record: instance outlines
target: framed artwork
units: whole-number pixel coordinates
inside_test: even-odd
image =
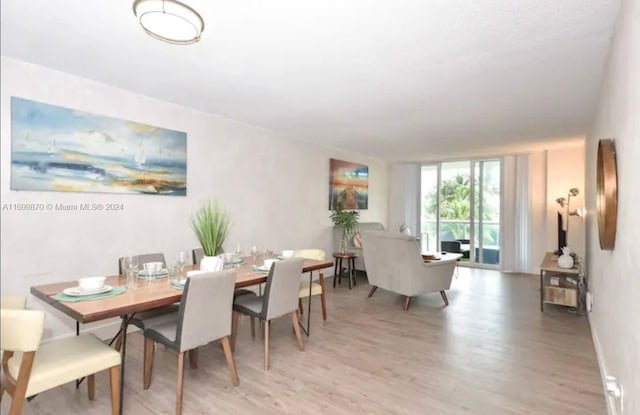
[[[356,163],[334,159],[330,159],[330,175],[329,198],[329,210],[335,210],[339,206],[343,209],[368,209],[368,166]]]
[[[11,190],[116,193],[169,195],[186,196],[186,170],[187,166],[186,133],[135,122],[93,114],[12,96],[11,103],[12,145],[11,156]]]

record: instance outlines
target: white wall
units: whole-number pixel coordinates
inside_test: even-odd
[[[231,211],[233,227],[226,247],[234,249],[238,242],[246,252],[253,245],[274,250],[293,248],[318,247],[332,253],[328,198],[329,157],[368,164],[370,169],[369,209],[361,212],[361,220],[387,223],[387,164],[379,161],[286,138],[269,131],[160,101],[63,73],[3,57],[1,63],[1,203],[124,203],[124,212],[20,212],[3,210],[1,214],[1,292],[28,295],[30,304],[48,311],[45,338],[69,334],[75,325],[71,319],[41,304],[28,294],[30,286],[94,275],[111,275],[117,273],[117,258],[124,255],[160,251],[173,261],[178,251],[197,247],[198,243],[191,231],[188,216],[202,201],[215,197]],[[10,191],[10,163],[11,155],[10,96],[16,96],[102,115],[116,117],[187,132],[188,164],[188,197],[138,195]]]
[[[640,414],[640,251],[639,247],[640,223],[640,177],[637,172],[640,161],[640,0],[624,0],[616,26],[594,125],[587,139],[587,155],[586,172],[588,221],[587,232],[587,273],[590,289],[594,297],[593,311],[590,315],[591,327],[600,361],[602,374],[616,376],[624,387],[624,413],[609,400],[610,414]],[[617,152],[618,194],[617,234],[614,251],[602,251],[599,246],[596,213],[596,165],[598,140],[604,138],[614,138]]]
[[[546,220],[547,228],[547,250],[557,250],[557,213],[561,208],[555,200],[560,197],[567,198],[569,189],[578,188],[580,193],[575,197],[571,197],[570,206],[571,211],[584,207],[585,177],[585,152],[584,141],[578,145],[562,148],[558,148],[547,150],[547,182],[546,186],[547,202],[547,215]],[[570,216],[567,243],[569,247],[581,257],[585,256],[585,219],[575,216]]]

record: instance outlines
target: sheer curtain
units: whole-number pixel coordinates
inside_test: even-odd
[[[531,272],[531,259],[529,242],[531,238],[531,203],[530,196],[531,180],[530,157],[527,153],[520,155],[508,155],[503,157],[502,180],[502,214],[501,225],[502,257],[501,270],[511,272]]]
[[[390,168],[390,190],[389,213],[389,226],[387,230],[393,232],[399,232],[400,226],[404,224],[409,227],[412,235],[420,237],[420,231],[419,227],[420,223],[419,214],[420,210],[420,179],[421,165],[417,164],[392,164]]]

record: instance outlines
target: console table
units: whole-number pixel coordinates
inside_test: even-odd
[[[544,311],[544,304],[547,303],[560,305],[577,308],[578,304],[580,276],[580,270],[575,266],[569,269],[559,267],[557,261],[557,255],[552,252],[547,252],[540,267],[540,305],[541,311]],[[551,284],[552,278],[557,279],[557,284]],[[571,283],[568,278],[575,280],[575,284]]]

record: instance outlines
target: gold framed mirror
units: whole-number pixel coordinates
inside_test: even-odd
[[[615,145],[613,139],[603,139],[599,141],[597,160],[597,213],[599,240],[601,249],[606,250],[614,250],[617,222],[617,174]]]

